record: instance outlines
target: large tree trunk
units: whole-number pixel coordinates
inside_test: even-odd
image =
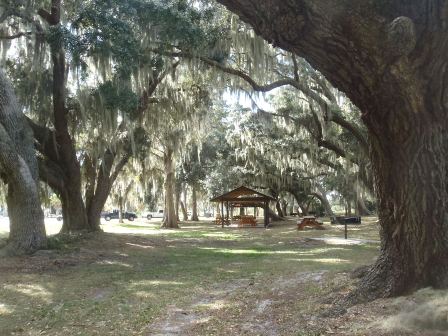
[[[372,213],[368,210],[364,200],[364,193],[359,183],[355,183],[354,189],[355,187],[356,201],[356,212],[358,216],[368,216]]]
[[[289,205],[289,214],[292,215],[295,211],[295,197],[292,195],[291,194]]]
[[[85,199],[89,226],[93,228],[96,231],[101,230],[100,226],[101,222],[101,213],[106,203],[111,191],[113,185],[119,175],[129,160],[130,155],[123,155],[120,160],[116,163],[115,167],[112,167],[117,156],[113,151],[106,150],[104,154],[100,165],[97,167],[96,161],[92,160],[88,155],[84,160],[84,165],[86,180],[86,194]]]
[[[400,295],[425,286],[448,287],[447,167],[448,91],[448,41],[447,36],[448,2],[437,0],[410,1],[392,0],[387,2],[350,0],[346,1],[322,0],[281,1],[263,0],[218,0],[253,25],[256,31],[274,44],[304,57],[336,86],[347,94],[363,113],[362,117],[369,131],[374,175],[379,204],[382,245],[380,257],[361,283],[358,293],[368,300],[380,296]]]
[[[404,144],[400,141],[403,135],[397,133],[396,145],[387,144],[387,151],[383,151],[384,140],[380,138],[374,139],[373,152],[373,159],[379,202],[379,216],[381,220],[381,232],[382,244],[380,257],[362,283],[359,291],[367,299],[386,294],[402,294],[424,286],[448,287],[448,238],[446,217],[447,187],[446,158],[448,154],[448,133],[443,125],[408,119],[409,132]],[[423,116],[427,113],[423,110],[414,114]]]
[[[37,161],[34,150],[32,131],[20,109],[12,89],[5,75],[0,70],[0,174],[3,180],[8,186],[7,199],[8,213],[10,221],[10,231],[8,244],[0,253],[2,255],[17,255],[31,253],[46,246],[46,235],[44,223],[44,215],[41,207],[38,189],[39,178]]]
[[[183,221],[187,221],[188,219],[188,215],[185,205],[183,201],[180,201],[180,204],[183,217]]]
[[[279,216],[269,207],[268,212],[269,219],[270,217],[272,221],[282,221],[285,219]]]
[[[55,132],[52,135],[52,139],[48,140],[48,135],[44,137],[46,142],[50,141],[52,143],[41,143],[48,160],[50,160],[53,166],[57,166],[63,179],[63,183],[57,184],[64,189],[56,190],[60,197],[63,209],[63,224],[62,231],[66,232],[84,230],[94,230],[89,225],[85,206],[82,198],[81,187],[81,179],[80,164],[78,160],[75,144],[69,132],[68,117],[69,112],[66,106],[66,77],[67,71],[65,55],[64,44],[62,40],[51,43],[50,51],[53,68],[52,88],[53,102],[53,120]],[[56,27],[61,24],[61,0],[51,0],[51,11],[49,12],[44,9],[39,10],[39,15],[49,26]]]
[[[121,191],[120,192],[118,197],[119,217],[119,223],[124,223],[123,216],[123,197]]]
[[[179,213],[180,203],[180,192],[181,194],[180,186],[176,184],[175,193],[175,205],[176,219],[179,223],[180,219]]]
[[[281,205],[283,216],[287,216],[289,214],[287,213],[288,203],[285,201],[287,200],[282,199],[281,201]]]
[[[352,216],[352,203],[350,198],[347,198],[346,201],[346,216]]]
[[[168,228],[179,228],[176,216],[174,201],[174,196],[175,176],[173,160],[173,151],[168,148],[165,152],[164,157],[165,179],[164,188],[165,186],[165,216],[161,227]]]
[[[183,221],[188,221],[187,203],[187,192],[188,194],[187,186],[185,186],[183,193],[183,201],[181,203],[182,212],[183,216]]]
[[[60,196],[62,206],[63,218],[63,224],[61,232],[73,232],[86,230],[91,231],[87,221],[87,215],[80,188],[80,183],[76,182],[71,183],[68,181],[70,185],[65,184],[67,189],[63,190]]]
[[[299,206],[301,207],[303,216],[308,216],[309,214],[311,204],[312,200],[312,198],[310,198],[306,201],[304,202]]]
[[[197,188],[195,184],[193,182],[192,189],[192,213],[191,220],[194,221],[199,221],[197,207]]]
[[[284,217],[281,205],[279,200],[277,200],[275,205],[277,213],[277,216],[280,217]]]
[[[295,190],[291,190],[292,195],[293,195],[295,200],[297,203],[297,210],[298,214],[300,211],[302,215],[307,216],[308,214],[308,208],[307,203],[309,200],[308,193],[298,192],[300,191]]]
[[[318,192],[313,193],[312,195],[316,197],[320,201],[323,206],[325,210],[326,215],[332,217],[334,216],[334,211],[333,213],[331,205],[329,202],[327,198],[326,193],[324,189],[320,187],[318,187]]]

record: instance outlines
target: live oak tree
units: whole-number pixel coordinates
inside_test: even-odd
[[[236,157],[235,165],[241,166],[246,183],[269,190],[271,195],[278,199],[276,206],[279,217],[284,215],[281,208],[282,196],[286,193],[294,196],[298,205],[305,209],[310,199],[317,197],[326,209],[328,215],[332,215],[331,207],[324,193],[321,180],[337,174],[340,165],[334,154],[330,155],[324,151],[312,141],[310,141],[307,130],[300,130],[293,124],[285,125],[283,117],[279,118],[274,114],[263,112],[239,111],[231,115],[234,119],[228,117],[235,126],[227,131],[227,140],[235,151]]]
[[[20,108],[11,86],[3,71],[0,71],[0,178],[7,186],[7,193],[6,198],[10,223],[10,233],[7,246],[0,251],[0,255],[13,255],[29,253],[46,246],[46,236],[44,224],[44,215],[41,207],[38,186],[39,182],[37,161],[33,145],[33,137],[32,132]]]
[[[305,60],[278,48],[274,48],[255,35],[252,29],[245,24],[226,13],[220,13],[219,7],[217,11],[223,20],[229,32],[221,41],[217,54],[195,54],[181,48],[172,47],[178,51],[168,53],[195,61],[198,68],[215,69],[215,83],[228,86],[235,95],[241,90],[259,92],[263,93],[275,91],[277,97],[279,91],[288,93],[292,98],[287,98],[288,102],[285,106],[277,107],[278,111],[275,115],[297,125],[306,127],[313,141],[320,147],[332,151],[339,157],[351,162],[357,166],[359,178],[365,188],[371,192],[373,188],[373,183],[368,162],[368,146],[365,128],[359,122],[360,117],[351,112],[358,111],[349,100],[329,83],[321,74],[310,66]],[[334,128],[339,128],[349,140],[342,144],[337,139],[341,132],[332,132]]]
[[[373,185],[371,167],[365,148],[360,143],[365,142],[366,134],[357,116],[358,110],[342,95],[333,100],[339,102],[332,107],[338,110],[329,114],[338,113],[337,122],[329,122],[324,114],[316,113],[313,106],[302,97],[298,96],[294,89],[282,88],[274,97],[272,105],[276,112],[272,113],[261,111],[262,113],[283,121],[284,133],[293,130],[299,133],[307,132],[309,140],[302,139],[302,143],[309,143],[309,149],[315,152],[314,158],[322,164],[328,164],[334,173],[328,175],[321,183],[317,183],[312,195],[323,203],[329,215],[333,215],[325,196],[324,186],[330,186],[327,182],[332,181],[330,189],[335,191],[344,196],[348,203],[354,202],[357,215],[364,215],[370,214],[365,205],[365,195],[373,193]],[[333,95],[336,89],[329,88],[329,95]],[[322,155],[327,150],[326,159]]]
[[[99,229],[99,216],[101,205],[95,212],[98,216],[88,216],[90,212],[83,200],[82,193],[82,183],[81,164],[85,162],[92,173],[97,157],[82,155],[83,161],[78,158],[79,150],[76,139],[82,129],[74,128],[84,121],[80,114],[79,102],[71,94],[70,79],[71,71],[85,75],[86,65],[83,58],[87,54],[95,57],[96,45],[86,37],[93,35],[78,36],[68,29],[71,23],[66,21],[76,17],[79,28],[84,22],[77,17],[77,5],[75,1],[63,5],[60,0],[53,0],[51,4],[51,9],[35,8],[32,3],[9,4],[3,13],[14,34],[8,37],[20,38],[35,35],[34,45],[30,39],[27,44],[19,44],[19,46],[26,46],[33,54],[34,61],[30,68],[30,73],[25,73],[24,77],[31,75],[31,79],[39,78],[43,73],[44,85],[29,85],[28,91],[26,86],[28,81],[22,80],[25,95],[30,97],[28,107],[37,116],[38,122],[30,121],[41,153],[40,168],[40,177],[51,186],[59,196],[62,204],[64,221],[62,231],[95,230]],[[109,168],[114,153],[108,147],[98,164],[102,169],[103,176],[109,177]],[[32,89],[42,87],[53,95],[49,100],[47,95],[40,95]],[[90,202],[92,199],[89,186],[85,201]],[[94,129],[96,125],[85,123],[86,129]],[[103,197],[104,191],[92,195]],[[100,181],[99,186],[104,186],[106,181]],[[91,173],[87,178],[91,182]],[[91,183],[92,189],[96,186]]]
[[[217,153],[220,149],[216,147],[216,143],[214,137],[214,132],[207,135],[208,131],[204,136],[199,146],[195,144],[189,148],[181,166],[178,178],[183,182],[191,187],[191,221],[199,221],[198,208],[198,196],[199,192],[203,191],[203,185],[206,178],[216,164],[216,157]],[[213,118],[215,119],[209,123],[216,125],[221,122],[218,118]]]
[[[101,130],[95,142],[97,146],[104,141],[104,135],[108,133],[108,141],[101,146],[107,149],[99,152],[100,156],[94,152],[89,158],[92,169],[88,165],[86,196],[86,201],[89,223],[94,223],[95,227],[99,227],[99,214],[104,205],[112,185],[120,172],[132,157],[140,156],[150,145],[140,125],[146,113],[151,113],[152,104],[158,101],[152,97],[158,87],[165,85],[167,75],[174,72],[179,63],[150,52],[150,45],[162,45],[168,41],[179,40],[193,48],[199,48],[207,38],[203,30],[199,28],[201,22],[207,14],[188,7],[181,1],[171,1],[164,6],[151,1],[132,1],[128,3],[117,2],[114,19],[110,17],[110,4],[102,1],[93,1],[90,5],[83,8],[75,22],[77,29],[82,31],[92,48],[84,54],[98,60],[100,73],[113,74],[105,77],[105,82],[100,85],[94,98],[95,103],[83,107],[100,115],[96,123]],[[114,119],[121,118],[121,123],[113,128],[111,133],[101,121]]]
[[[171,78],[170,86],[158,91],[155,96],[156,101],[152,108],[152,113],[145,116],[143,124],[152,143],[147,160],[152,161],[159,161],[160,171],[164,176],[164,189],[165,205],[164,218],[162,226],[168,228],[178,228],[176,205],[176,200],[178,193],[176,189],[176,166],[189,159],[186,154],[190,154],[189,147],[200,146],[203,137],[208,133],[205,127],[207,123],[207,116],[211,103],[207,84],[199,78],[192,77],[188,65],[178,67]],[[150,161],[146,164],[150,167]]]
[[[87,2],[52,0],[48,7],[38,8],[35,1],[4,1],[0,20],[3,34],[0,39],[7,42],[17,40],[18,62],[10,62],[10,66],[17,74],[21,73],[22,94],[26,99],[28,110],[37,117],[30,120],[41,155],[39,165],[42,179],[50,185],[61,198],[64,218],[63,231],[99,230],[100,214],[115,179],[134,153],[135,148],[133,136],[138,129],[139,118],[150,109],[151,95],[175,64],[149,52],[153,45],[162,45],[168,41],[188,45],[192,50],[206,46],[213,34],[204,33],[203,23],[210,14],[188,6],[184,1],[170,1],[163,4],[152,1],[91,1]],[[83,136],[89,139],[91,144],[83,148]],[[121,117],[125,121],[117,125],[117,117]],[[22,62],[27,66],[19,68]],[[79,128],[81,122],[84,128]]]
[[[371,155],[379,204],[382,244],[380,257],[363,279],[358,291],[361,297],[368,299],[380,296],[399,295],[424,286],[448,287],[447,164],[447,129],[448,90],[446,86],[448,56],[448,2],[443,0],[405,1],[396,0],[378,1],[357,1],[307,0],[293,1],[218,0],[253,26],[256,32],[272,43],[303,57],[326,76],[331,83],[344,92],[362,110],[362,118],[369,131]]]

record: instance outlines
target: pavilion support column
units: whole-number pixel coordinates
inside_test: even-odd
[[[221,223],[223,229],[224,227],[224,203],[222,200],[221,205]]]
[[[227,200],[226,205],[226,219],[228,223],[229,220],[229,203]]]

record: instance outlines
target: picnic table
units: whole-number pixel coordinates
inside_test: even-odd
[[[221,215],[219,214],[217,214],[215,219],[214,222],[214,223],[218,225],[222,225],[223,220],[224,220],[224,224],[226,225],[230,225],[230,221],[226,218],[223,219]]]
[[[323,224],[321,221],[317,220],[317,218],[313,216],[306,216],[302,218],[299,218],[298,223],[297,221],[298,230],[304,230],[306,226],[307,227],[311,227],[320,230],[324,230]]]
[[[238,225],[239,227],[250,226],[256,226],[257,224],[256,219],[254,216],[248,215],[241,215],[238,220]]]

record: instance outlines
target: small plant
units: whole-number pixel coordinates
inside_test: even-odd
[[[52,236],[49,237],[47,241],[47,248],[50,250],[65,250],[70,249],[70,245],[81,240],[85,238],[85,233],[80,232],[82,233],[62,233]]]

